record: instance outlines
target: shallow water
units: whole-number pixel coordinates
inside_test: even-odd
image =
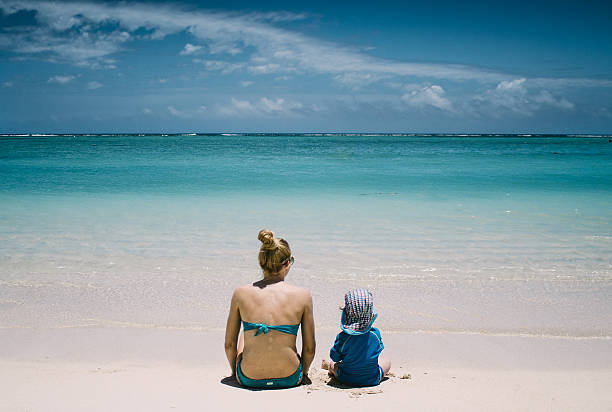
[[[307,136],[49,136],[45,137],[0,137],[0,327],[65,327],[89,325],[139,327],[223,328],[232,288],[257,278],[257,230],[268,227],[290,242],[297,261],[289,280],[312,290],[318,327],[336,329],[344,290],[354,286],[371,287],[379,314],[378,326],[388,331],[440,331],[575,336],[612,336],[612,145],[607,138],[529,137]]]

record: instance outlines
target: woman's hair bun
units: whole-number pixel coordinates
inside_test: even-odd
[[[278,246],[274,237],[274,233],[272,231],[263,229],[265,230],[260,231],[258,235],[258,239],[263,243],[262,248],[265,249],[274,249]]]
[[[259,263],[264,272],[270,274],[278,274],[281,269],[286,265],[291,256],[291,250],[287,241],[281,238],[275,238],[272,231],[263,229],[258,233],[258,238],[262,243],[258,257]]]

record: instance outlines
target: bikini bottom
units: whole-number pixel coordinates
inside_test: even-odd
[[[252,379],[245,376],[241,369],[241,364],[242,358],[237,362],[236,373],[240,382],[244,386],[254,388],[287,388],[296,386],[301,381],[302,375],[302,365],[301,361],[296,371],[290,376],[281,378],[259,379]]]

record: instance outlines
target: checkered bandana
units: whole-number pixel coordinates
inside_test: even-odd
[[[373,300],[372,293],[366,289],[355,289],[345,293],[345,306],[343,312],[343,327],[350,330],[357,331],[362,331],[368,328],[376,313],[373,310]]]

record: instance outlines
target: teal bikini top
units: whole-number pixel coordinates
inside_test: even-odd
[[[258,329],[254,336],[256,336],[263,332],[265,335],[271,330],[277,330],[277,331],[293,335],[297,335],[300,324],[292,325],[268,325],[261,323],[253,323],[244,321],[242,322],[244,331],[246,331],[254,329]]]

